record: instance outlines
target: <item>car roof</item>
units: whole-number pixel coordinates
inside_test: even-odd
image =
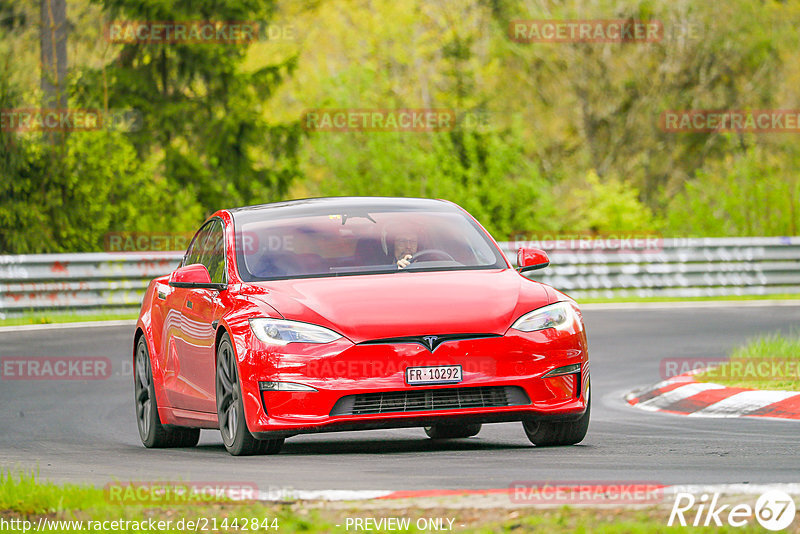
[[[386,210],[429,209],[440,211],[455,208],[455,205],[448,201],[436,199],[405,197],[327,197],[300,199],[234,208],[227,210],[236,218],[262,214],[267,215],[272,211],[280,212],[280,216],[302,215],[366,209]]]

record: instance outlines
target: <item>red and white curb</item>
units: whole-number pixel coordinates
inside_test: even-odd
[[[700,417],[730,418],[735,417],[759,417],[800,420],[800,392],[755,390],[746,388],[728,387],[713,383],[697,382],[691,372],[673,377],[649,387],[633,391],[626,396],[627,402],[633,406],[644,410]]]

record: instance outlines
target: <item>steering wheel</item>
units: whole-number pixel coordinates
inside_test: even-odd
[[[417,252],[409,259],[409,263],[413,263],[419,260],[425,256],[436,255],[440,256],[440,260],[442,259],[450,261],[457,262],[451,255],[444,251],[439,249],[425,249]]]

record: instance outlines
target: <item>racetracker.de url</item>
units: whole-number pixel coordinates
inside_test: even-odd
[[[172,531],[211,532],[241,531],[258,532],[274,532],[279,529],[278,518],[238,518],[234,517],[220,518],[215,517],[209,518],[200,517],[192,519],[162,520],[154,518],[133,520],[122,519],[116,520],[58,520],[41,517],[35,521],[24,519],[10,519],[0,518],[0,531],[33,532],[66,532],[73,531],[106,532],[129,531],[147,533],[152,533]]]

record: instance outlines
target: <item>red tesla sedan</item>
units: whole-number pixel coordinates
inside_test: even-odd
[[[443,200],[400,198],[325,198],[292,201],[218,211],[200,227],[176,271],[151,281],[145,295],[134,338],[135,400],[139,434],[146,447],[189,447],[198,443],[200,429],[220,429],[226,449],[233,455],[278,453],[286,437],[303,433],[419,426],[433,439],[462,438],[477,435],[483,423],[521,421],[530,441],[539,446],[575,444],[585,438],[590,414],[590,384],[587,342],[581,314],[575,301],[550,287],[522,276],[520,272],[547,266],[549,260],[542,250],[520,249],[516,271],[486,230],[462,208]]]

